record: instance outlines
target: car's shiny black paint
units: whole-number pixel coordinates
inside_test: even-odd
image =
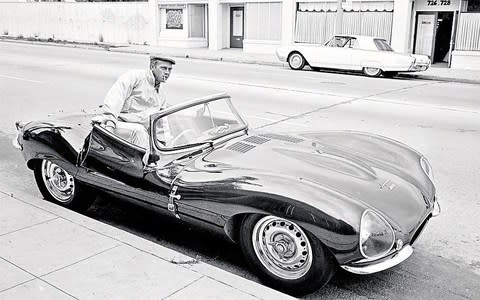
[[[142,162],[144,151],[129,144],[116,141],[104,129],[96,128],[91,133],[73,134],[78,128],[59,127],[52,124],[34,122],[25,127],[18,141],[23,147],[23,154],[30,167],[32,161],[40,159],[51,159],[81,181],[111,193],[117,193],[148,206],[165,209],[173,186],[178,186],[177,194],[182,197],[176,202],[180,218],[197,220],[224,230],[234,241],[243,215],[254,213],[275,215],[292,220],[314,235],[333,253],[339,265],[363,258],[358,247],[358,238],[361,215],[365,209],[372,208],[382,213],[394,228],[396,236],[408,242],[432,209],[435,191],[433,185],[422,171],[418,162],[420,155],[400,143],[371,134],[352,132],[338,132],[308,133],[296,136],[262,135],[269,137],[268,142],[260,144],[249,142],[246,138],[263,136],[251,132],[209,147],[197,149],[190,156],[188,149],[175,153],[159,153],[162,164],[157,168],[144,168]],[[245,153],[235,151],[230,147],[240,141],[254,147]],[[391,180],[395,186],[392,190],[382,188],[382,183]],[[84,140],[84,145],[79,146],[78,138]]]

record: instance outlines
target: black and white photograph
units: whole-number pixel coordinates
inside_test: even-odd
[[[0,299],[433,299],[480,299],[480,0],[0,0],[0,271]]]

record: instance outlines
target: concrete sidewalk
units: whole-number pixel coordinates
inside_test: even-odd
[[[237,276],[121,230],[22,192],[12,189],[8,178],[0,178],[0,278],[0,299],[187,299],[294,299],[286,295],[264,286]]]
[[[103,49],[107,51],[125,53],[150,54],[160,54],[180,58],[184,58],[231,62],[267,65],[288,68],[288,65],[279,61],[274,53],[270,54],[258,54],[246,53],[241,49],[233,49],[211,50],[207,48],[194,48],[190,49],[152,46],[144,45],[122,45],[100,44],[85,44],[69,42],[50,42],[31,40],[22,40],[0,35],[0,41],[58,46],[91,49]],[[412,73],[400,73],[399,77],[419,78],[417,79],[480,84],[480,72],[476,70],[450,69],[444,63],[432,65],[427,71]]]

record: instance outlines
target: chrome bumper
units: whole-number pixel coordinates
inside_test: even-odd
[[[406,245],[398,252],[387,258],[379,259],[378,262],[372,261],[368,265],[356,266],[354,264],[346,265],[341,265],[341,268],[349,272],[357,274],[370,274],[385,270],[399,264],[405,260],[413,253],[413,249],[410,245]]]

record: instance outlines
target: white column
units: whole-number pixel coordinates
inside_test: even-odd
[[[208,4],[208,29],[209,49],[216,50],[222,49],[222,33],[223,29],[222,22],[222,9],[221,5],[218,0],[210,0]]]
[[[147,41],[149,45],[158,45],[158,39],[160,28],[160,17],[158,5],[157,0],[148,0],[149,14],[148,18],[150,21],[150,33],[148,37],[147,36]]]
[[[296,12],[296,1],[290,0],[283,0],[282,5],[282,24],[281,45],[287,45],[292,44],[294,39],[295,20]]]
[[[394,50],[398,52],[407,52],[409,49],[409,42],[411,23],[410,25],[412,14],[412,0],[395,0],[394,3],[393,19],[392,30],[392,36],[391,45]]]

